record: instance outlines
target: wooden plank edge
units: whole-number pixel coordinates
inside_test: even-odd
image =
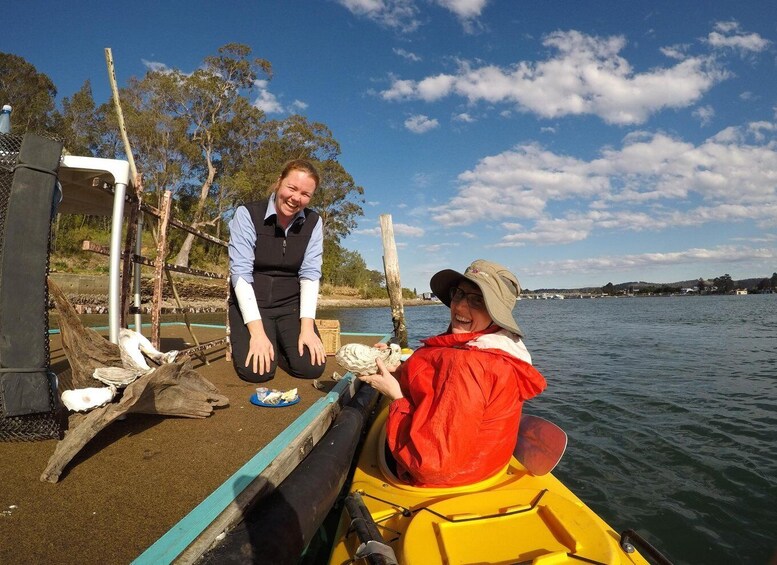
[[[330,402],[317,419],[310,424],[270,462],[266,469],[243,490],[212,523],[208,525],[189,547],[173,562],[177,565],[190,565],[195,563],[208,551],[216,546],[222,535],[241,522],[249,508],[271,493],[299,464],[323,437],[342,409],[342,402]]]
[[[267,496],[302,460],[309,450],[303,449],[307,439],[311,449],[318,443],[345,404],[349,402],[360,388],[361,382],[349,371],[327,395],[317,401],[217,489],[132,562],[135,565],[170,563],[181,565],[194,563],[216,543],[218,537],[239,522],[245,510],[260,496]],[[282,457],[295,462],[290,468],[280,465],[272,467],[275,460]],[[390,338],[385,335],[380,341],[386,343]],[[325,421],[327,427],[319,428]]]

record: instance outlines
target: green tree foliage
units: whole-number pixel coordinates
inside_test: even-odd
[[[96,109],[90,82],[86,80],[80,90],[71,97],[64,97],[62,104],[62,112],[59,130],[63,139],[65,150],[71,154],[83,156],[98,156],[102,136],[105,132],[105,125]]]
[[[151,69],[141,78],[131,77],[120,93],[125,125],[143,183],[144,198],[157,207],[165,190],[173,193],[173,216],[226,240],[223,224],[237,205],[268,196],[285,161],[303,157],[315,163],[323,179],[311,205],[324,220],[325,252],[324,281],[367,287],[372,276],[359,256],[342,248],[339,243],[356,227],[356,219],[363,214],[363,190],[339,162],[340,146],[327,125],[310,121],[298,114],[272,120],[251,103],[256,81],[272,79],[271,62],[251,56],[250,47],[234,43],[221,47],[216,55],[207,57],[194,73],[188,74],[176,69]],[[27,123],[61,133],[69,153],[114,158],[125,158],[112,99],[96,106],[88,80],[77,93],[62,101],[62,116],[53,109],[56,90],[49,79],[20,57],[0,53],[0,96],[33,100],[35,93],[42,95],[37,103],[14,108],[13,121],[15,131]],[[91,239],[99,239],[96,233],[104,229],[103,219],[79,217],[58,220],[59,229],[78,231],[77,237],[62,236],[61,250],[75,251],[75,241],[89,232]],[[192,254],[192,235],[170,230],[170,247],[180,246],[175,262],[183,266],[204,255],[200,249]]]
[[[734,282],[729,274],[725,274],[721,276],[714,279],[714,286],[717,287],[717,294],[725,294],[730,292],[734,290]]]
[[[363,259],[359,253],[342,248],[337,242],[330,240],[325,242],[324,249],[324,259],[322,268],[325,280],[329,283],[336,286],[346,286],[356,288],[364,288],[369,286],[370,279],[369,272]]]
[[[338,243],[356,227],[356,217],[363,215],[362,203],[364,191],[362,187],[355,184],[351,175],[347,173],[340,163],[332,159],[320,162],[319,171],[322,181],[315,193],[311,205],[321,216],[325,232],[332,241]]]
[[[771,278],[770,277],[771,287],[773,290],[777,290],[777,272],[774,272]]]
[[[608,295],[615,295],[615,289],[613,283],[609,282],[603,287],[602,288],[602,293]]]
[[[0,52],[0,105],[10,104],[13,108],[11,121],[12,125],[12,133],[22,134],[26,131],[49,132],[57,130],[60,117],[55,108],[55,102],[57,91],[52,81],[47,75],[38,72],[36,68],[22,57],[7,53]]]

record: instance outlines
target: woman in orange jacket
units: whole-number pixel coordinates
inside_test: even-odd
[[[489,261],[476,260],[462,273],[445,269],[432,276],[430,288],[450,309],[450,326],[445,333],[422,341],[423,345],[399,368],[396,379],[391,372],[397,367],[386,367],[379,361],[379,374],[358,377],[391,399],[386,434],[388,447],[395,460],[399,478],[415,486],[458,486],[481,481],[498,472],[508,463],[516,442],[523,403],[543,391],[546,386],[545,378],[531,365],[531,357],[522,340],[522,333],[511,314],[521,289],[518,280],[507,268]]]

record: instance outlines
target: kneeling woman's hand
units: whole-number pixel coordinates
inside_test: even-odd
[[[326,363],[326,355],[324,346],[320,338],[315,332],[312,319],[308,318],[301,318],[301,328],[298,340],[298,350],[300,357],[304,356],[304,349],[307,348],[310,354],[311,364],[316,365],[322,365]]]
[[[388,370],[382,360],[379,357],[376,361],[379,371],[376,375],[359,375],[358,377],[361,381],[371,385],[375,389],[392,400],[396,400],[404,397],[398,381]]]

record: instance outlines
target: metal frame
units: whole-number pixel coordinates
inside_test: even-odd
[[[62,158],[58,175],[63,191],[63,200],[60,204],[60,212],[65,213],[89,213],[97,215],[112,215],[109,263],[109,305],[108,309],[109,327],[109,340],[117,344],[120,327],[121,303],[121,288],[122,226],[128,187],[132,186],[129,163],[125,160],[108,159],[67,155]],[[112,203],[109,194],[100,190],[105,183],[111,184],[113,188]],[[140,293],[139,288],[135,288],[136,302]],[[136,319],[136,327],[139,327],[139,314]],[[139,285],[139,276],[135,283]]]

